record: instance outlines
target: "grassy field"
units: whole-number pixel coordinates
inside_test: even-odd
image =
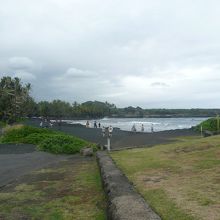
[[[83,159],[79,157],[65,161],[54,166],[39,170],[23,177],[16,182],[10,185],[10,184],[0,190],[0,219],[10,219],[12,220],[27,219],[70,220],[68,219],[85,220],[102,220],[106,219],[105,214],[105,206],[106,206],[104,194],[102,190],[100,177],[97,165],[95,159]]]
[[[157,213],[165,220],[188,220],[192,219],[205,220],[220,220],[220,136],[214,136],[207,138],[181,138],[175,143],[164,145],[160,145],[150,148],[137,149],[115,152],[111,154],[116,163],[134,184],[136,188],[143,196]]]

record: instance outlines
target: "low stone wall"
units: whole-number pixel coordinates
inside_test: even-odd
[[[108,201],[108,205],[107,214],[109,220],[160,220],[161,218],[154,212],[140,195],[136,192],[131,184],[127,178],[116,166],[107,152],[97,152],[97,158],[100,169],[102,179],[105,192],[107,196]]]

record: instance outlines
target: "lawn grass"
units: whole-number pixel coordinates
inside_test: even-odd
[[[206,138],[182,138],[178,141],[174,143],[165,145],[159,145],[151,148],[127,150],[118,152],[112,152],[111,155],[116,163],[134,184],[136,188],[144,197],[154,210],[165,220],[175,219],[180,220],[203,219],[216,220],[220,220],[220,136],[213,136]]]
[[[102,220],[106,219],[105,212],[106,203],[104,194],[102,190],[101,182],[98,168],[95,159],[90,159],[82,160],[69,160],[61,163],[55,167],[51,167],[34,172],[24,177],[16,183],[3,188],[0,192],[0,219],[7,219],[5,220],[14,219],[37,219],[60,220],[67,220],[71,219],[82,220]]]

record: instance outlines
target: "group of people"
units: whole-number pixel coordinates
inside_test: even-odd
[[[103,125],[102,130],[103,135],[104,137],[106,133],[106,129],[110,130],[109,131],[110,136],[111,135],[113,130],[113,128],[111,125],[108,127],[104,127]],[[94,120],[93,127],[96,128],[101,128],[101,124],[100,122],[98,123],[95,121]],[[137,129],[135,124],[133,124],[131,128],[132,133],[133,132],[137,132]],[[140,131],[143,132],[145,131],[144,124],[141,124],[141,126]],[[87,119],[86,124],[86,128],[90,128],[90,123]],[[153,134],[154,130],[153,124],[151,124],[151,125],[151,131]]]
[[[94,121],[93,127],[96,128],[101,128],[101,123],[99,121],[98,125],[96,121]],[[86,124],[86,128],[89,128],[90,126],[90,124],[88,120],[87,120]]]
[[[107,134],[110,138],[112,136],[113,128],[111,125],[108,127],[106,127],[102,126],[102,132],[104,138]],[[93,127],[96,128],[101,128],[101,123],[100,122],[98,123],[95,121],[94,120]],[[88,120],[86,122],[86,128],[90,128],[90,124]]]
[[[42,119],[40,123],[40,127],[43,128],[48,128],[53,126],[53,123],[48,119]]]
[[[135,125],[134,123],[131,129],[132,132],[137,132],[137,130]],[[144,130],[144,126],[142,123],[141,127],[140,131],[141,129],[141,132],[144,132],[145,128]],[[154,128],[152,123],[151,125],[151,130],[152,134],[154,132]]]

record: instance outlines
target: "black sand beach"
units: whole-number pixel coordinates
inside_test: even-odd
[[[151,133],[147,133],[123,131],[119,129],[114,129],[113,134],[111,140],[111,148],[114,150],[131,147],[150,147],[154,145],[159,144],[169,143],[175,141],[175,138],[183,136],[195,136],[199,134],[191,129],[181,129],[164,131]],[[61,126],[54,124],[52,129],[61,131],[82,138],[91,142],[97,143],[101,145],[105,145],[107,141],[105,136],[103,138],[101,129],[97,128],[86,128],[85,126],[78,124],[72,124],[62,123]],[[39,126],[39,121],[36,120],[32,121],[28,121],[27,124],[34,126]]]

